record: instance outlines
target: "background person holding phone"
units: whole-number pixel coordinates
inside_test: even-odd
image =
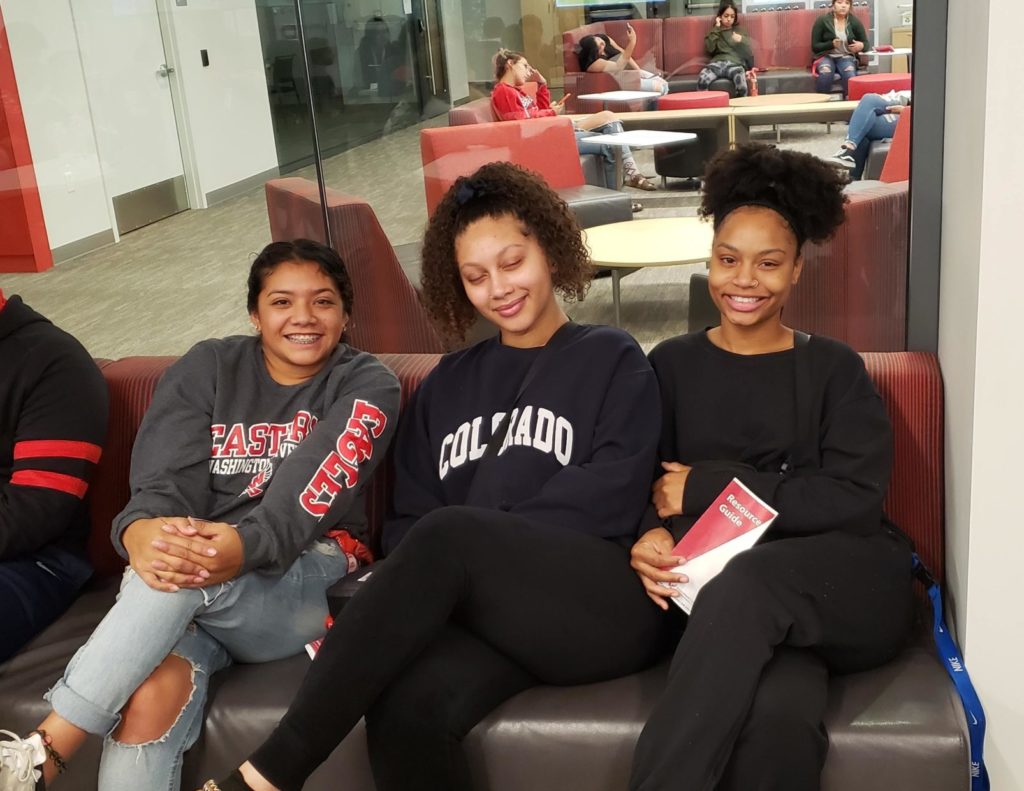
[[[850,13],[852,4],[851,0],[832,0],[831,10],[817,19],[812,27],[811,38],[811,48],[816,59],[812,68],[816,76],[816,91],[830,94],[835,74],[840,76],[843,100],[848,96],[848,80],[856,74],[858,54],[871,48],[868,37],[862,22]]]
[[[578,44],[578,53],[581,69],[586,72],[595,73],[603,72],[613,74],[630,70],[639,72],[641,90],[659,92],[663,95],[668,93],[668,84],[661,76],[641,68],[633,58],[633,54],[637,41],[637,35],[632,25],[627,25],[627,44],[623,49],[606,34],[596,34],[583,37]]]
[[[707,34],[704,41],[706,54],[712,59],[698,74],[697,82],[698,90],[708,90],[712,82],[717,79],[730,79],[733,83],[736,96],[742,97],[748,94],[746,72],[754,66],[753,56],[750,45],[749,35],[739,27],[738,12],[733,0],[722,0],[717,11],[715,25]]]
[[[545,77],[528,63],[524,55],[503,48],[496,53],[493,60],[497,82],[491,96],[492,106],[495,116],[503,121],[561,115],[568,95],[553,104]],[[623,128],[613,112],[607,110],[572,120],[578,149],[581,154],[592,154],[601,156],[606,187],[617,190],[619,186],[615,181],[615,154],[611,147],[595,142],[598,135],[622,132]],[[629,147],[622,148],[623,185],[649,191],[656,190],[656,185],[641,174]],[[535,82],[537,86],[536,97],[524,92],[523,86],[528,82]]]

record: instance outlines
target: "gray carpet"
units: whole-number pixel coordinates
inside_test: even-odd
[[[0,275],[0,287],[8,294],[20,293],[28,303],[80,339],[93,356],[115,358],[131,355],[178,355],[200,339],[250,331],[244,308],[244,282],[252,255],[270,239],[261,187],[205,211],[189,211],[124,236],[121,242],[61,264],[44,273]],[[421,238],[426,216],[418,140],[419,128],[446,123],[443,117],[400,131],[332,157],[324,165],[329,186],[368,199],[393,244],[417,242]],[[622,280],[622,324],[647,348],[664,338],[684,331],[690,266],[641,270]],[[699,194],[681,188],[682,182],[670,179],[668,189],[652,192],[629,190],[645,207],[638,217],[691,216],[696,212]],[[803,150],[828,157],[840,143],[846,126],[834,123],[829,135],[824,124],[784,126],[781,147]],[[568,308],[576,321],[612,323],[610,279],[596,280],[583,303]],[[643,150],[636,156],[643,172],[654,174],[652,152]],[[756,128],[754,140],[775,143],[775,133],[769,128]],[[312,167],[297,173],[312,178]]]

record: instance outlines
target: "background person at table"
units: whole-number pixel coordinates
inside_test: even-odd
[[[667,618],[650,604],[627,559],[647,499],[660,420],[655,376],[635,341],[621,329],[570,324],[558,298],[581,298],[593,272],[576,220],[564,202],[536,175],[507,162],[494,162],[455,182],[430,219],[423,243],[423,302],[447,335],[462,336],[478,313],[498,327],[500,335],[444,357],[419,387],[404,414],[395,447],[394,512],[384,527],[383,544],[388,556],[341,612],[278,728],[221,789],[298,790],[363,716],[376,788],[389,791],[468,791],[473,785],[462,742],[466,734],[502,701],[533,685],[590,683],[638,671],[662,657]]]
[[[632,57],[637,41],[636,33],[631,24],[627,26],[627,43],[625,47],[621,47],[605,34],[594,34],[583,37],[578,43],[578,56],[581,68],[584,72],[597,73],[602,72],[617,75],[627,72],[636,72],[639,77],[639,86],[641,90],[658,92],[663,95],[668,93],[668,84],[662,77],[640,67]]]
[[[816,91],[830,94],[835,74],[839,75],[843,100],[848,96],[848,80],[856,74],[858,54],[870,48],[869,38],[861,21],[851,13],[852,0],[832,0],[831,10],[816,19],[811,32],[811,49],[816,60],[812,68],[816,74]]]
[[[564,99],[552,104],[546,79],[540,72],[532,67],[521,53],[500,49],[493,58],[496,83],[491,95],[492,108],[499,120],[506,121],[560,115],[564,108]],[[619,189],[615,178],[616,162],[614,149],[589,139],[597,135],[622,132],[623,128],[613,112],[606,110],[572,120],[578,149],[581,154],[592,154],[601,156],[606,188]],[[629,148],[622,148],[623,182],[626,186],[652,191],[657,187],[642,175]],[[531,96],[521,87],[528,82],[535,82],[537,86],[536,96]]]
[[[633,552],[634,565],[651,599],[664,609],[676,591],[664,585],[677,579],[671,548],[735,476],[780,513],[758,545],[736,556],[699,592],[673,658],[665,688],[638,741],[630,789],[642,791],[783,789],[787,791],[818,791],[828,743],[823,724],[830,675],[873,669],[899,654],[909,634],[913,610],[911,544],[886,518],[882,508],[893,464],[891,427],[884,405],[856,351],[827,337],[799,335],[782,323],[785,305],[803,270],[803,243],[827,239],[844,220],[844,180],[833,167],[808,154],[749,144],[716,156],[706,172],[701,215],[714,221],[708,287],[721,319],[718,327],[664,341],[649,354],[660,384],[663,414],[659,452],[663,469]]]
[[[10,657],[53,621],[68,607],[92,572],[85,549],[90,520],[84,499],[105,439],[108,416],[107,388],[101,373],[81,343],[13,296],[7,301],[0,290],[0,663]]]
[[[911,105],[911,91],[891,91],[885,94],[867,94],[859,101],[849,122],[847,138],[831,159],[844,167],[851,168],[851,180],[861,179],[866,164],[871,142],[894,137],[899,115],[905,107]]]
[[[697,79],[698,90],[708,90],[712,82],[717,79],[728,79],[732,81],[737,96],[742,97],[748,94],[746,74],[754,65],[749,36],[739,25],[737,8],[731,0],[724,0],[717,9],[715,26],[706,34],[704,42],[705,52],[712,59],[701,69]]]

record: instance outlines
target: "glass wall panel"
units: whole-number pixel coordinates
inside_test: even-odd
[[[367,202],[412,289],[418,288],[418,248],[428,215],[428,180],[445,183],[489,158],[516,158],[495,122],[489,99],[496,82],[492,58],[501,47],[521,53],[536,70],[529,82],[545,83],[552,102],[567,98],[563,113],[579,125],[604,108],[615,113],[625,129],[694,133],[696,141],[673,147],[633,145],[636,173],[649,179],[654,191],[614,182],[613,155],[527,153],[521,162],[544,173],[549,160],[579,162],[578,184],[615,193],[628,211],[611,218],[631,222],[696,216],[703,166],[718,149],[748,140],[805,151],[829,161],[862,126],[848,125],[858,103],[841,101],[838,82],[819,95],[811,71],[810,29],[815,18],[831,10],[822,0],[738,0],[740,25],[750,35],[759,96],[744,96],[730,80],[710,84],[727,94],[719,107],[657,111],[658,97],[624,102],[592,95],[640,87],[641,74],[628,70],[614,77],[582,71],[577,50],[584,36],[602,32],[624,47],[628,19],[638,32],[634,61],[669,84],[668,103],[709,97],[697,91],[705,34],[713,24],[718,4],[699,0],[628,3],[600,0],[301,0],[301,24],[295,0],[88,0],[35,5],[0,0],[32,164],[26,171],[13,149],[0,158],[6,174],[32,172],[46,238],[33,243],[59,263],[41,276],[0,272],[0,287],[25,290],[62,317],[77,315],[70,295],[96,292],[105,272],[186,293],[211,321],[191,322],[184,331],[137,329],[133,310],[119,341],[97,345],[97,354],[180,352],[192,339],[246,327],[239,286],[227,284],[226,265],[237,275],[270,235],[263,183],[281,174],[316,183],[312,138],[315,120],[326,189]],[[850,184],[851,222],[832,244],[808,251],[815,273],[802,284],[804,304],[789,317],[809,331],[837,335],[861,349],[902,347],[906,281],[908,186],[907,147],[900,134],[865,145],[864,178]],[[696,310],[704,296],[701,263],[637,270],[619,284],[620,322],[646,345],[714,319]],[[886,94],[912,65],[913,7],[897,0],[854,0],[852,14],[863,20],[872,44],[895,51],[865,53],[859,76],[876,80],[867,90]],[[584,303],[569,308],[580,321],[615,322],[613,279],[598,278]],[[91,334],[130,291],[120,282],[75,318]],[[422,143],[438,131],[465,142],[472,155],[439,159]],[[33,236],[14,242],[1,235],[0,259],[27,255]],[[235,312],[223,308],[226,297],[235,300]],[[872,136],[883,127],[872,114]]]

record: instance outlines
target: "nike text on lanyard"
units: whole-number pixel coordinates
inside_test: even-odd
[[[968,727],[970,746],[970,765],[971,791],[989,791],[990,784],[983,758],[985,727],[985,715],[977,693],[971,681],[962,657],[945,624],[941,593],[938,582],[914,552],[913,565],[915,575],[926,586],[933,610],[933,632],[938,654],[956,688],[961,699]]]

